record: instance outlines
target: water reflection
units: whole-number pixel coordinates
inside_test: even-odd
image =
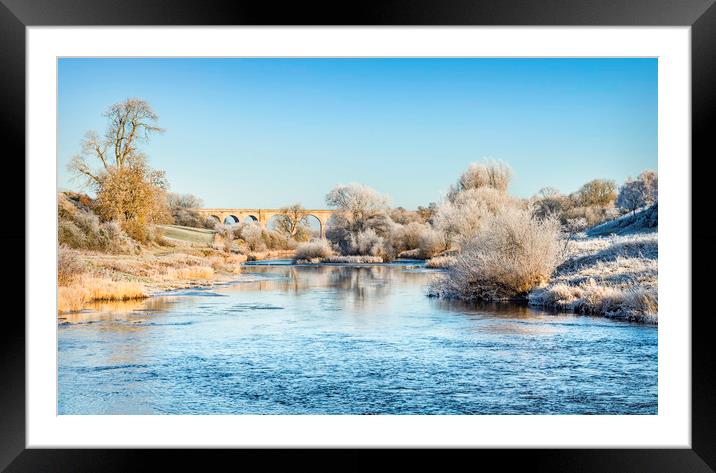
[[[557,315],[516,304],[460,304],[426,297],[425,286],[438,272],[422,268],[381,265],[331,266],[247,265],[238,284],[204,290],[187,290],[138,302],[98,305],[87,312],[63,316],[58,327],[59,373],[59,410],[60,414],[145,413],[201,414],[222,413],[312,414],[461,414],[592,413],[656,414],[657,404],[657,330],[653,327],[621,323],[598,318]]]

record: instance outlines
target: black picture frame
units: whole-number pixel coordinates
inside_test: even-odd
[[[716,0],[504,0],[500,1],[452,0],[406,0],[350,2],[294,2],[279,6],[271,2],[218,0],[199,2],[175,0],[0,0],[0,124],[6,183],[20,187],[12,195],[24,195],[24,162],[16,158],[25,155],[25,28],[29,26],[134,25],[457,25],[691,26],[692,68],[692,253],[699,256],[692,263],[692,449],[566,449],[476,450],[468,452],[499,463],[501,468],[519,466],[550,471],[615,472],[637,471],[706,472],[716,470],[716,352],[712,349],[713,317],[699,295],[707,293],[708,268],[714,266],[711,248],[716,242],[716,232],[710,228],[708,159],[716,156],[716,141],[710,128],[716,112]],[[276,456],[276,452],[263,451],[201,450],[57,450],[25,449],[25,321],[18,310],[6,312],[0,332],[0,468],[9,471],[121,471],[150,468],[150,460],[207,467],[206,455]],[[1,234],[4,247],[26,249],[24,225],[4,225]],[[25,263],[19,252],[14,252],[13,268]],[[332,450],[329,455],[356,455],[352,452]],[[317,452],[303,453],[297,457],[302,459]],[[425,452],[411,452],[419,458]]]

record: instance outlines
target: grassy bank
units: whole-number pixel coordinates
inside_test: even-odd
[[[435,257],[427,261],[427,267],[447,269],[444,273],[436,277],[428,290],[428,295],[469,301],[486,300],[525,300],[533,306],[645,323],[658,323],[658,208],[654,206],[603,223],[576,235],[565,233],[555,234],[547,240],[538,220],[529,223],[529,218],[496,219],[473,239],[467,242],[457,255]]]
[[[160,291],[182,288],[209,285],[215,282],[232,280],[241,270],[241,263],[247,260],[246,255],[229,254],[209,247],[201,248],[179,245],[172,247],[144,246],[139,254],[111,254],[95,251],[60,248],[58,287],[58,312],[68,312],[81,310],[86,304],[99,301],[121,301],[144,298]]]
[[[528,296],[529,304],[537,306],[572,311],[583,314],[598,315],[626,320],[650,323],[658,323],[658,240],[656,232],[615,235],[605,237],[589,237],[584,235],[568,243],[565,260],[557,267],[547,286],[533,290]]]
[[[293,257],[293,250],[270,250],[245,254],[230,253],[212,246],[213,231],[166,225],[159,228],[165,240],[162,245],[157,244],[141,245],[135,253],[121,253],[117,254],[93,250],[76,250],[60,247],[58,287],[58,312],[62,313],[82,310],[87,304],[102,301],[122,301],[145,298],[155,293],[168,290],[211,285],[215,283],[234,280],[241,271],[241,263],[256,260]]]

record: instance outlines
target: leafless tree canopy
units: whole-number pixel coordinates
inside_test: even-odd
[[[187,194],[169,193],[167,196],[167,200],[169,205],[172,209],[176,208],[187,209],[196,208],[200,208],[204,206],[202,199],[192,194]]]
[[[282,214],[275,217],[275,221],[276,229],[280,232],[290,236],[296,235],[302,227],[308,226],[308,215],[302,205],[298,204],[293,204],[292,206],[281,208]]]
[[[145,156],[138,147],[143,143],[147,142],[152,134],[163,132],[161,128],[157,126],[158,116],[146,100],[131,98],[110,106],[104,114],[107,119],[107,128],[103,136],[94,131],[88,131],[82,142],[82,153],[73,157],[69,165],[69,169],[87,180],[88,184],[95,185],[99,184],[103,175],[113,170],[120,169],[128,165],[140,164],[145,160]],[[96,159],[101,166],[95,170],[88,162],[89,157]]]

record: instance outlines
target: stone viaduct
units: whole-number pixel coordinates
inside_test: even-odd
[[[232,208],[202,208],[200,209],[192,209],[194,212],[207,218],[214,218],[223,224],[228,218],[232,218],[236,222],[244,222],[249,218],[258,223],[262,228],[266,228],[271,218],[275,216],[285,214],[281,209]],[[325,238],[326,225],[328,220],[335,211],[332,210],[309,209],[305,211],[307,215],[315,217],[319,221],[320,227],[320,236]]]

